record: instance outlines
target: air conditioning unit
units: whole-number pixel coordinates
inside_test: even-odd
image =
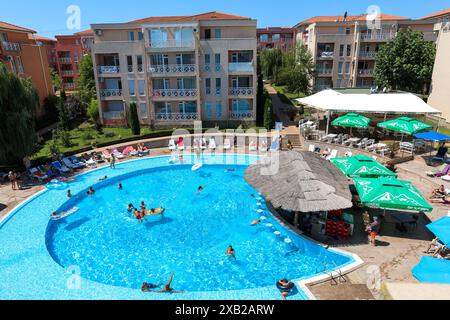
[[[199,32],[198,28],[194,28],[193,31],[194,33],[198,33]]]
[[[95,34],[98,36],[102,36],[103,32],[101,29],[97,29],[96,31],[95,29]]]

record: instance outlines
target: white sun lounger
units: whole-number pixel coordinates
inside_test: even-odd
[[[231,147],[231,143],[230,139],[225,139],[224,142],[224,148],[225,150],[229,150],[233,147]]]
[[[175,140],[171,139],[169,142],[169,150],[172,151],[173,151],[177,149],[176,145]]]

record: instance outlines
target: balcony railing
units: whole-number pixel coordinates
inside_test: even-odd
[[[152,97],[155,98],[175,98],[182,97],[180,98],[187,97],[197,97],[198,93],[198,89],[153,89],[152,93]]]
[[[229,72],[253,72],[254,70],[253,63],[251,62],[241,62],[235,63],[231,62],[233,63],[229,63]]]
[[[63,57],[65,58],[59,58],[59,62],[62,63],[71,63],[72,59],[68,57]]]
[[[74,75],[74,74],[73,70],[63,70],[62,72],[61,70],[61,75],[63,76],[67,76],[69,77]]]
[[[120,67],[118,66],[99,66],[98,69],[98,73],[101,74],[116,74],[120,72]]]
[[[213,65],[208,64],[204,66],[205,71],[207,72],[214,71],[218,72],[221,71],[222,67],[221,64],[217,64]]]
[[[334,58],[334,52],[327,52],[326,51],[318,53],[318,58],[330,58],[330,59]]]
[[[102,112],[103,119],[114,120],[120,120],[125,119],[125,112],[123,111],[109,111],[105,112]]]
[[[373,75],[374,71],[374,69],[359,69],[358,71],[358,75],[366,76],[370,76]]]
[[[199,119],[199,114],[197,113],[158,113],[153,115],[156,122],[165,122],[184,121],[194,121]]]
[[[149,69],[149,73],[160,74],[181,73],[195,73],[197,69],[196,65],[194,64],[185,64],[183,65],[179,64],[176,64],[172,65],[160,65],[150,66]]]
[[[183,40],[163,40],[161,41],[150,41],[149,46],[152,48],[193,48],[194,46],[194,41],[192,40],[187,40],[189,41]]]
[[[102,99],[108,98],[112,97],[110,98],[119,97],[117,98],[122,97],[122,89],[101,89],[100,91],[100,95]]]
[[[230,88],[229,93],[229,95],[234,96],[240,96],[238,95],[245,96],[252,96],[254,93],[254,89],[250,87],[239,87],[235,88]]]
[[[65,84],[64,85],[64,89],[69,90],[74,90],[76,87],[75,83],[67,83]]]
[[[376,58],[377,52],[375,51],[368,51],[370,52],[361,51],[359,55],[360,58],[369,58],[373,59]]]
[[[19,43],[15,43],[11,42],[3,41],[2,44],[3,49],[6,51],[20,51],[21,49],[20,45]]]
[[[324,68],[322,69],[318,69],[317,72],[318,75],[331,75],[333,70],[332,68]]]
[[[373,40],[378,41],[386,41],[390,40],[394,38],[394,35],[390,34],[391,33],[388,33],[384,34],[362,34],[361,36],[361,40],[364,41],[369,41]]]
[[[230,115],[230,119],[237,120],[254,120],[254,115],[253,111],[249,111],[251,110],[247,111],[232,111]]]

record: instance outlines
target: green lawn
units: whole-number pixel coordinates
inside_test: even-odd
[[[298,104],[295,100],[295,99],[302,98],[306,95],[302,94],[293,93],[288,91],[285,86],[280,86],[273,84],[272,87],[277,91],[278,95],[282,101],[286,104],[292,105],[293,106],[297,106]]]
[[[448,136],[450,136],[450,128],[441,128],[440,127],[439,132]]]

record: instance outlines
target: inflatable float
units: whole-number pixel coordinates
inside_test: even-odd
[[[58,215],[53,216],[52,214],[51,218],[52,220],[57,221],[65,218],[79,211],[79,208],[75,207],[70,210],[66,212],[64,212]]]
[[[197,171],[203,167],[203,164],[199,163],[200,164],[196,164],[192,167],[192,171],[195,171],[193,172]]]

